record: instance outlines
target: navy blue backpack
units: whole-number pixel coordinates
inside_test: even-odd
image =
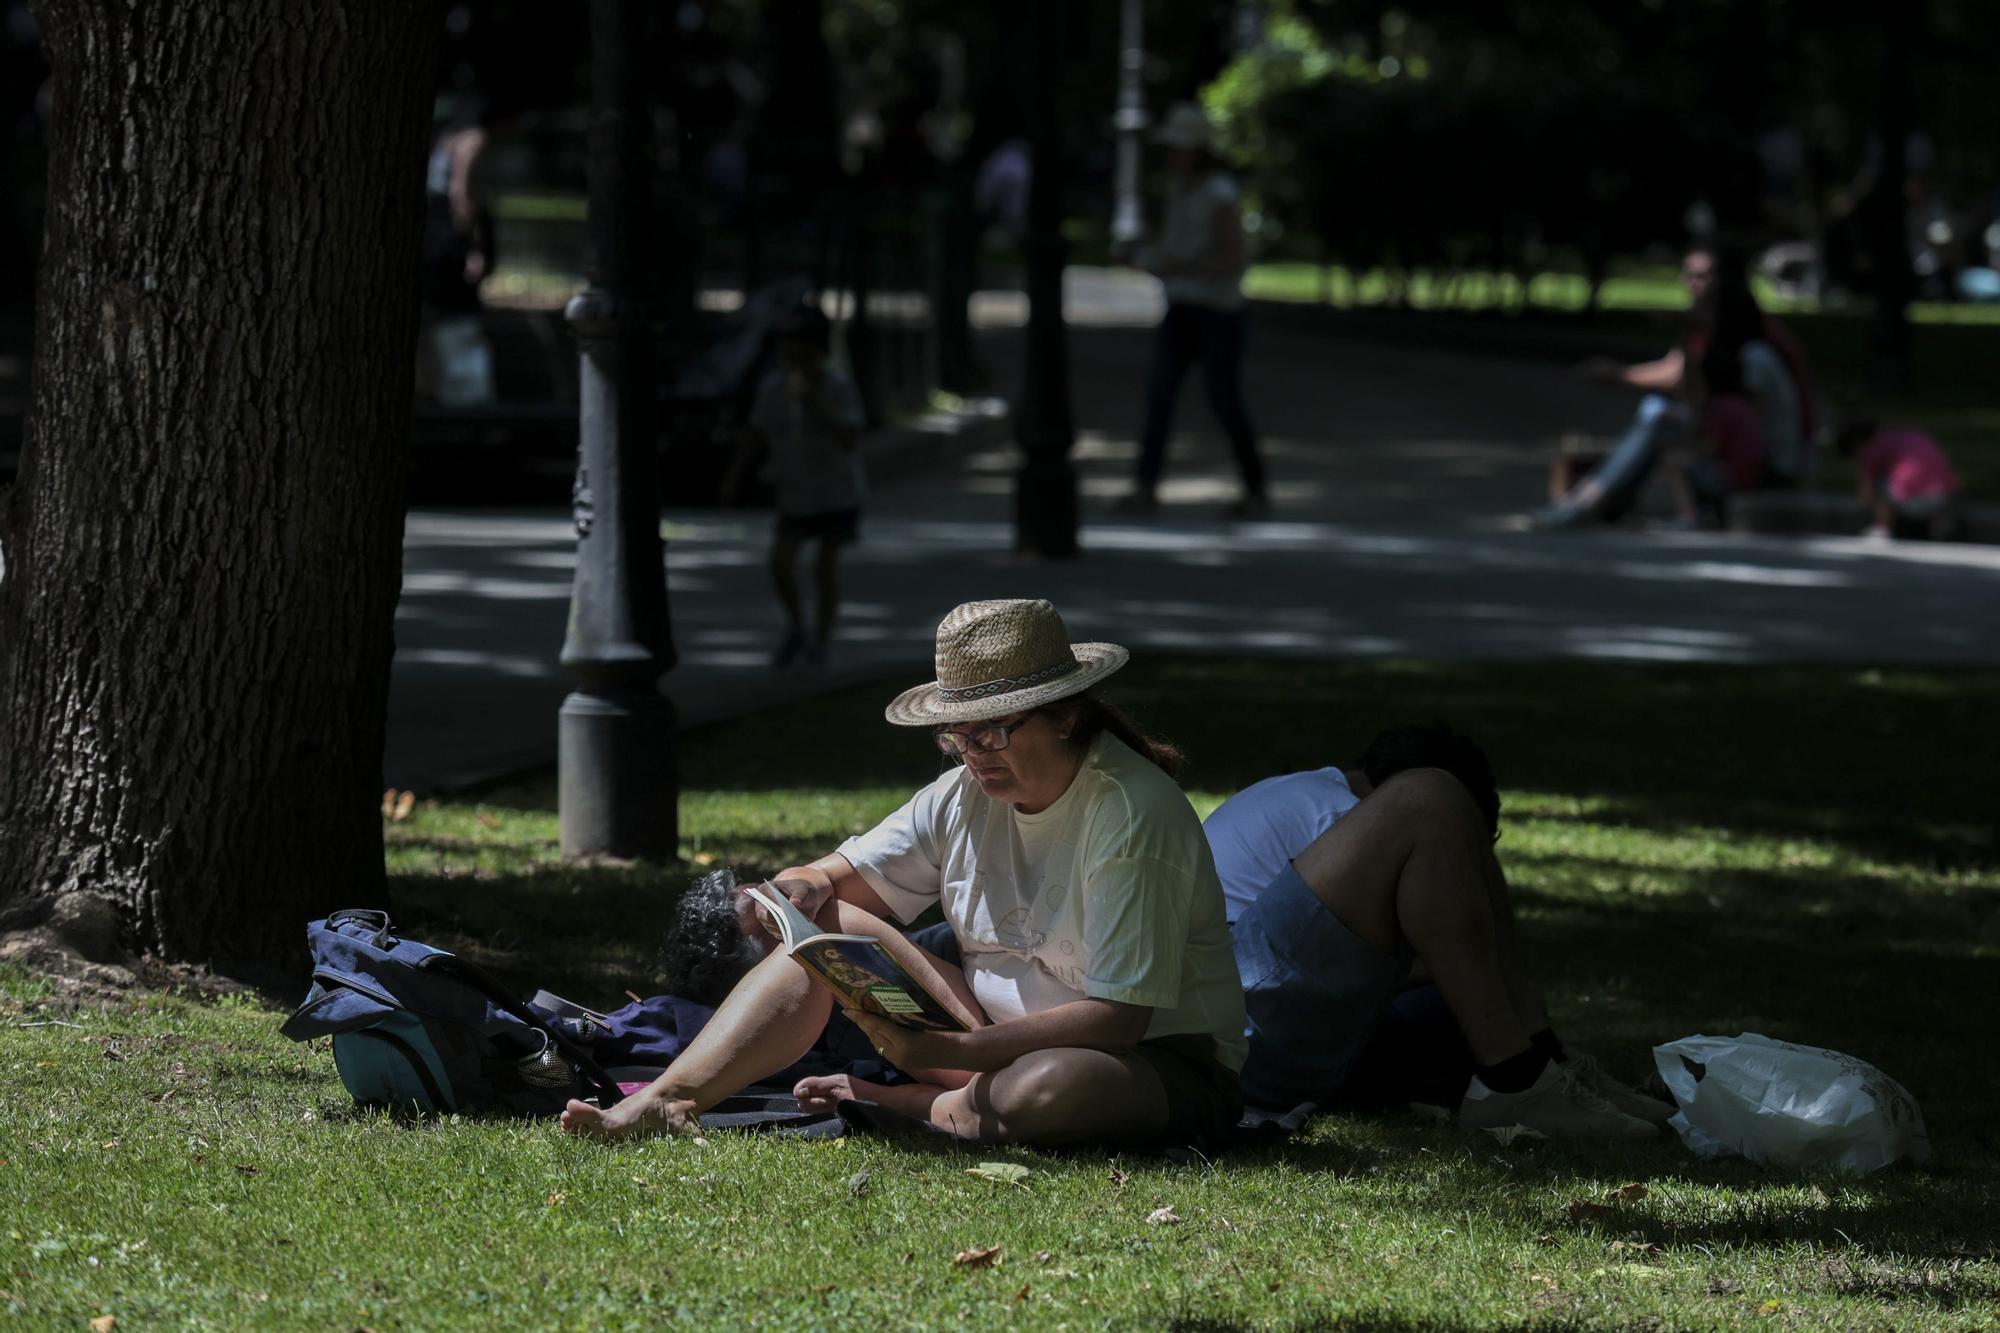
[[[308,925],[308,941],[314,964],[313,985],[302,1006],[282,1025],[283,1034],[301,1042],[331,1035],[339,1077],[358,1104],[424,1111],[544,1115],[559,1112],[571,1098],[596,1099],[607,1108],[621,1098],[619,1087],[565,1027],[567,1021],[522,1003],[482,968],[453,954],[394,935],[386,912],[348,909]]]

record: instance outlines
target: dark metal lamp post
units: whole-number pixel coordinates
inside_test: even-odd
[[[591,0],[593,101],[589,129],[589,285],[570,302],[566,313],[580,344],[580,440],[573,506],[579,546],[570,615],[561,661],[579,680],[560,708],[558,760],[560,840],[564,857],[614,856],[671,859],[677,854],[676,713],[656,682],[674,663],[659,525],[655,367],[648,316],[651,241],[649,111],[640,75],[648,5],[635,0]]]
[[[1119,96],[1114,125],[1117,135],[1114,186],[1115,203],[1110,235],[1115,246],[1128,247],[1136,244],[1144,234],[1144,219],[1140,194],[1141,140],[1148,121],[1143,96],[1143,0],[1122,0],[1121,19]]]
[[[1061,24],[1064,8],[1054,0],[1033,0],[1030,19],[1034,45],[1034,66],[1028,112],[1032,166],[1026,243],[1029,314],[1023,411],[1016,432],[1026,459],[1017,476],[1015,502],[1016,549],[1024,553],[1059,558],[1078,554],[1078,486],[1069,455],[1074,439],[1066,332],[1061,304],[1066,247],[1061,231],[1065,177],[1056,100],[1063,46]]]

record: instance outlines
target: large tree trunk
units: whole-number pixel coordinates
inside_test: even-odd
[[[400,555],[403,459],[412,395],[422,168],[438,21],[433,7],[399,0],[195,0],[171,5],[42,0],[38,11],[55,82],[54,136],[29,437],[0,535],[0,929],[65,923],[85,953],[119,949],[226,965],[295,953],[308,914],[381,898],[380,764]]]

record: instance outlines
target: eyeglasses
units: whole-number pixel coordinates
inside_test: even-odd
[[[940,751],[950,756],[961,756],[969,751],[984,752],[1000,751],[1008,748],[1011,733],[1033,718],[1039,710],[1032,709],[1010,720],[976,724],[973,730],[962,731],[940,726],[933,729],[933,738]]]

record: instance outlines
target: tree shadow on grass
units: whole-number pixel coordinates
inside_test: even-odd
[[[1189,753],[1188,790],[1226,795],[1274,774],[1352,762],[1384,726],[1442,718],[1474,736],[1490,753],[1503,790],[1589,802],[1593,821],[1660,830],[1690,825],[1832,842],[1866,856],[1899,856],[1951,867],[2000,865],[2000,815],[1987,797],[1990,755],[2000,751],[2000,670],[1966,668],[1858,668],[1683,664],[1326,662],[1155,654],[1135,661],[1107,685],[1105,694]],[[937,757],[920,733],[884,723],[881,710],[894,682],[862,685],[693,731],[684,738],[679,768],[691,791],[755,793],[814,786],[843,790],[914,791],[939,772]],[[556,809],[553,773],[499,783],[476,794],[493,804],[546,812]]]
[[[525,994],[542,987],[591,1007],[619,1007],[629,991],[649,996],[662,990],[662,943],[680,899],[691,883],[723,864],[732,866],[744,880],[767,876],[825,850],[793,838],[733,838],[725,856],[707,863],[545,864],[500,874],[427,869],[393,872],[389,882],[389,907],[399,933],[473,959]],[[468,849],[458,842],[413,838],[397,845],[463,856]]]
[[[1632,816],[1738,825],[1773,832],[1842,839],[1861,829],[1895,845],[1898,830],[1961,827],[1995,859],[1997,812],[1985,797],[1988,757],[2000,749],[2000,670],[1541,663],[1348,663],[1155,655],[1135,662],[1106,685],[1106,693],[1190,754],[1189,789],[1228,793],[1275,773],[1353,762],[1376,730],[1399,723],[1444,718],[1470,733],[1488,749],[1504,788],[1611,801]],[[923,738],[881,720],[886,685],[865,685],[691,733],[682,754],[683,774],[699,788],[752,791],[808,784],[913,790],[938,771]],[[800,736],[813,735],[818,753],[839,754],[837,767],[800,759]]]
[[[1686,1253],[1804,1243],[1831,1248],[1862,1247],[1874,1254],[1947,1260],[2000,1254],[2000,1226],[1987,1205],[2000,1176],[1987,1158],[1938,1169],[1895,1168],[1859,1181],[1833,1173],[1771,1170],[1737,1159],[1694,1158],[1671,1132],[1646,1143],[1526,1142],[1503,1147],[1481,1134],[1393,1117],[1355,1117],[1329,1141],[1295,1141],[1235,1153],[1224,1160],[1224,1168],[1286,1165],[1295,1170],[1360,1181],[1407,1171],[1410,1163],[1429,1160],[1428,1172],[1448,1175],[1397,1206],[1434,1212],[1441,1227],[1454,1225],[1470,1202],[1519,1238],[1580,1236]],[[1646,1182],[1651,1193],[1634,1203],[1608,1200],[1605,1180]]]

